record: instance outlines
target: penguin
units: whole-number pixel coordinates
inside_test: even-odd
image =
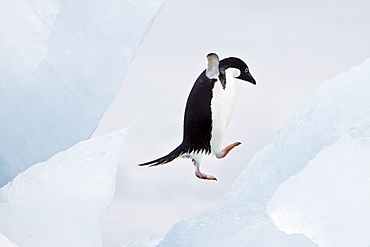
[[[220,61],[218,55],[214,53],[211,53],[206,56],[208,62],[207,67],[200,75],[195,82],[188,97],[185,109],[183,131],[183,140],[180,145],[168,154],[162,157],[139,165],[140,166],[155,166],[168,163],[179,157],[191,159],[195,169],[195,174],[197,178],[208,180],[217,180],[214,176],[205,174],[200,171],[200,165],[203,155],[208,155],[212,154],[219,159],[224,158],[232,149],[241,144],[240,142],[236,142],[229,145],[222,149],[222,143],[226,128],[231,118],[233,112],[236,96],[235,83],[234,79],[240,79],[251,83],[255,85],[256,81],[251,74],[246,63],[240,59],[235,57],[226,58]]]

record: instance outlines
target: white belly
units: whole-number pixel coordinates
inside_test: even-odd
[[[229,73],[226,73],[226,80],[227,82],[225,90],[219,81],[215,83],[213,91],[213,96],[211,101],[212,121],[212,125],[211,148],[213,154],[216,155],[220,153],[222,149],[222,143],[225,131],[228,124],[231,118],[233,111],[235,103],[236,96],[235,85],[233,74]]]

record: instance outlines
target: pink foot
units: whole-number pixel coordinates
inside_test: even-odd
[[[217,181],[217,180],[214,176],[210,175],[206,175],[206,174],[199,172],[201,171],[196,171],[195,174],[198,178],[208,180],[213,180]]]
[[[227,146],[221,151],[221,155],[217,156],[215,156],[219,159],[224,158],[231,150],[237,146],[238,146],[242,143],[238,142],[236,142]]]

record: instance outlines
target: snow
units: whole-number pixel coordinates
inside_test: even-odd
[[[103,114],[113,100],[120,88],[130,62],[165,0],[109,0],[105,1],[95,0],[81,0],[77,1],[65,0],[3,0],[0,5],[0,49],[2,53],[0,60],[0,103],[2,107],[0,114],[1,121],[0,128],[0,187],[12,180],[17,174],[33,164],[46,160],[56,153],[90,137]]]
[[[22,247],[57,247],[74,246],[78,247],[85,246],[102,246],[100,235],[100,229],[108,205],[113,197],[115,190],[115,184],[116,166],[122,154],[124,141],[128,131],[126,128],[95,139],[87,140],[79,143],[67,150],[56,154],[46,162],[39,163],[22,172],[10,183],[0,189],[0,233],[0,246],[14,246],[5,237]]]
[[[273,142],[255,155],[231,187],[228,193],[198,217],[176,223],[158,246],[265,246],[368,246],[370,242],[366,231],[369,227],[369,214],[366,210],[369,206],[370,198],[368,194],[369,182],[369,168],[365,165],[369,163],[370,110],[370,59],[324,83],[313,93],[306,97],[295,112],[287,121]],[[348,240],[344,241],[348,232]]]

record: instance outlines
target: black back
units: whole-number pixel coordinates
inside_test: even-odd
[[[180,156],[185,154],[189,154],[194,151],[197,152],[203,152],[208,155],[211,151],[211,147],[210,144],[212,128],[211,107],[212,92],[216,79],[209,79],[206,75],[206,71],[204,70],[195,82],[189,95],[185,109],[183,135],[183,140],[180,145],[168,154],[160,158],[138,165],[141,166],[147,166],[145,165],[155,166],[168,163]]]
[[[206,75],[204,70],[196,81],[189,95],[186,106],[185,111],[184,119],[183,140],[182,146],[186,148],[186,152],[198,151],[202,151],[207,154],[211,152],[210,140],[211,140],[212,123],[211,108],[212,90],[217,79],[209,79]]]

